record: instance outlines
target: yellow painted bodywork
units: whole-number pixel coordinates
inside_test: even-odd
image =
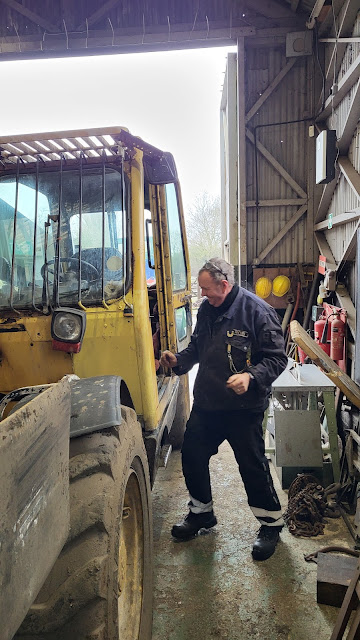
[[[7,393],[17,388],[55,382],[70,372],[84,378],[101,375],[117,375],[123,378],[129,390],[137,414],[142,417],[145,428],[151,431],[158,426],[164,407],[159,403],[158,380],[156,375],[145,268],[143,152],[135,148],[131,161],[126,167],[131,186],[131,266],[132,284],[125,301],[121,299],[102,307],[86,308],[87,320],[86,330],[80,354],[69,354],[52,349],[51,328],[51,316],[45,316],[34,311],[28,311],[22,315],[0,313],[0,393]],[[171,290],[171,270],[163,187],[151,187],[151,193],[161,203],[152,208],[155,246],[155,257],[157,264],[157,289],[162,337],[161,347],[176,350],[176,342],[174,318],[174,307],[179,306],[185,294],[190,292],[190,271],[188,257],[186,253],[188,273],[188,291],[173,296]],[[7,331],[19,324],[25,330]],[[161,227],[156,231],[157,215],[161,218]],[[184,232],[183,214],[181,210],[181,224]],[[167,378],[168,385],[172,386],[171,378]]]

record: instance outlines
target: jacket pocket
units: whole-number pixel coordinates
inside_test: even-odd
[[[251,352],[251,343],[249,337],[242,337],[233,335],[235,336],[225,338],[225,343],[230,370],[232,374],[241,373],[246,369],[247,361],[250,360]]]

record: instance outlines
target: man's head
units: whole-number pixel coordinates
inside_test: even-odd
[[[198,280],[202,296],[206,296],[210,304],[215,307],[219,307],[224,301],[226,297],[233,287],[234,281],[234,267],[223,259],[219,258],[212,258],[204,264],[204,265],[200,270],[198,276]]]

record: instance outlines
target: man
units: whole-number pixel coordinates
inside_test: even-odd
[[[182,451],[183,474],[190,495],[189,512],[182,522],[173,526],[172,534],[175,538],[185,540],[195,536],[201,528],[208,529],[218,524],[213,509],[209,470],[209,458],[218,452],[219,445],[226,439],[233,449],[247,494],[249,505],[261,525],[252,550],[253,559],[265,560],[274,553],[283,524],[280,504],[271,477],[268,463],[265,453],[262,426],[264,411],[267,407],[271,384],[285,368],[287,363],[281,328],[276,311],[257,296],[234,283],[234,267],[221,258],[212,258],[199,270],[198,280],[202,295],[206,297],[199,308],[196,326],[188,347],[179,354],[163,351],[161,365],[173,368],[178,375],[188,372],[196,362],[200,364],[194,387],[194,404],[186,429]]]

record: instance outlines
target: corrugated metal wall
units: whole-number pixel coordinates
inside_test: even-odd
[[[253,132],[256,127],[256,139],[264,145],[276,159],[306,192],[309,163],[309,152],[313,153],[308,135],[309,122],[275,125],[277,123],[310,118],[312,111],[312,88],[313,65],[312,58],[301,57],[249,123],[249,127]],[[258,99],[261,94],[287,63],[284,47],[271,49],[267,48],[261,49],[252,48],[248,50],[246,61],[246,78],[247,82],[246,107],[247,112]],[[256,220],[256,207],[248,208],[248,262],[251,262],[282,228],[295,213],[300,205],[259,207],[258,223]],[[256,193],[255,154],[253,145],[247,144],[247,201],[293,198],[299,197],[292,188],[268,162],[258,153],[258,193]],[[316,255],[307,251],[307,238],[312,229],[307,230],[306,214],[294,226],[283,239],[265,258],[263,264],[282,264],[313,261]],[[264,127],[260,125],[273,125]]]

